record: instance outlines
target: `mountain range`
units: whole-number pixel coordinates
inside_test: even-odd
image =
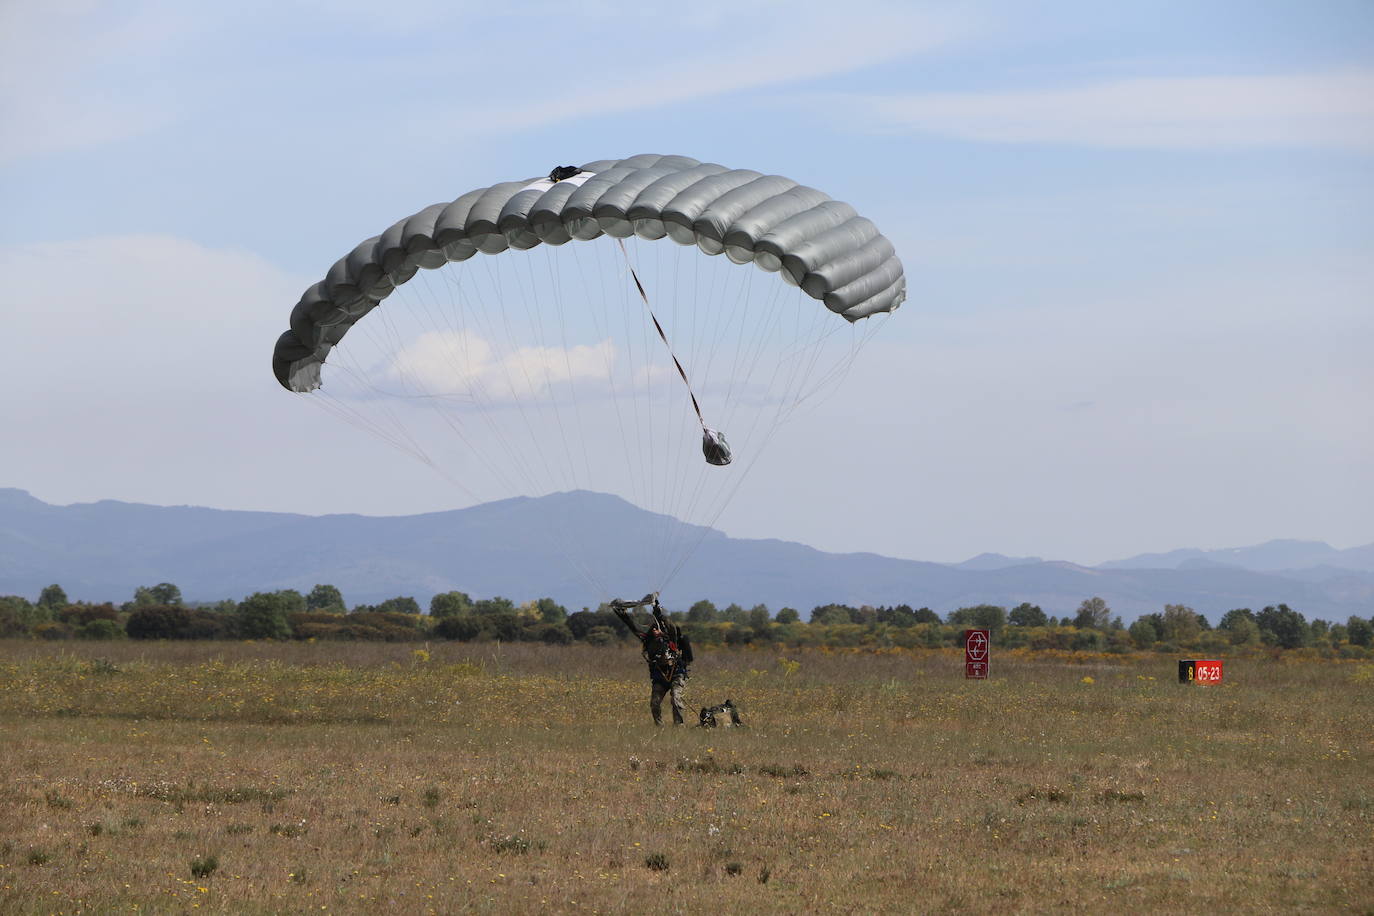
[[[614,496],[581,491],[509,499],[456,510],[408,516],[308,515],[136,504],[110,500],[62,506],[45,503],[22,490],[0,488],[0,593],[35,597],[46,584],[59,583],[73,600],[125,601],[137,586],[173,581],[189,600],[239,599],[251,592],[290,588],[307,591],[317,583],[334,583],[352,605],[408,594],[425,606],[434,593],[457,589],[479,598],[500,595],[520,601],[549,595],[572,610],[608,599],[580,577],[549,540],[530,535],[574,517],[580,530],[594,532],[598,551],[609,557],[608,581],[634,583],[643,574],[628,558],[665,520]],[[664,596],[669,607],[685,607],[702,597],[723,604],[792,606],[804,613],[825,603],[927,606],[943,614],[957,607],[988,602],[1010,607],[1028,600],[1055,616],[1071,615],[1083,599],[1098,595],[1127,620],[1170,604],[1186,604],[1216,622],[1228,609],[1286,603],[1310,618],[1337,620],[1374,613],[1374,543],[1341,551],[1321,542],[1282,540],[1227,550],[1181,549],[1090,566],[985,553],[958,564],[924,562],[863,553],[836,554],[788,541],[741,539],[667,519],[700,544]]]

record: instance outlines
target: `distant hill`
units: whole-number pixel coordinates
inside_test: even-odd
[[[398,517],[320,516],[145,505],[111,501],[61,506],[47,504],[19,489],[0,489],[0,593],[35,597],[44,585],[59,582],[73,599],[127,601],[136,587],[170,580],[191,600],[239,599],[253,591],[335,584],[351,605],[409,594],[425,605],[434,593],[458,588],[476,597],[502,595],[518,601],[548,595],[574,610],[607,599],[575,574],[564,555],[536,533],[572,519],[608,560],[608,580],[631,592],[644,574],[632,559],[651,532],[660,534],[664,520],[613,496],[580,491],[505,500],[459,510]],[[1331,552],[1350,564],[1374,550],[1286,552],[1268,545],[1234,551],[1176,551],[1092,567],[986,554],[955,566],[865,554],[835,554],[780,540],[746,540],[669,520],[680,535],[700,538],[700,546],[664,595],[669,607],[685,607],[698,599],[801,610],[827,603],[928,606],[941,613],[969,604],[1033,602],[1055,616],[1071,615],[1082,600],[1097,594],[1127,620],[1172,603],[1186,604],[1216,620],[1229,608],[1286,602],[1310,617],[1339,620],[1374,610],[1374,572],[1331,563]],[[1217,555],[1278,565],[1298,555],[1322,558],[1322,565],[1280,572],[1244,568]]]
[[[1163,553],[1147,553],[1126,559],[1100,564],[1102,569],[1165,569],[1230,567],[1262,572],[1280,572],[1324,567],[1374,573],[1374,543],[1341,551],[1323,542],[1296,540],[1275,540],[1250,547],[1208,550],[1181,549]]]
[[[1044,562],[1041,557],[1025,557],[1021,558],[1009,557],[1001,554],[985,552],[957,564],[953,564],[956,568],[968,570],[995,570]]]

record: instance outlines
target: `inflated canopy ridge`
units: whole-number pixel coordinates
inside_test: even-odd
[[[305,392],[320,386],[320,365],[353,324],[420,269],[430,269],[474,256],[603,236],[671,240],[775,273],[851,321],[897,308],[906,296],[903,268],[890,242],[850,206],[784,177],[733,169],[684,157],[647,154],[619,160],[598,160],[574,169],[556,169],[551,177],[499,183],[424,209],[359,244],[301,297],[291,314],[290,327],[277,341],[272,362],[276,378],[289,390]]]

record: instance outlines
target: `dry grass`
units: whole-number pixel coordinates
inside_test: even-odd
[[[1309,661],[1229,660],[1223,688],[1178,686],[1171,657],[1071,659],[1003,653],[989,683],[964,683],[957,653],[712,651],[698,664],[688,698],[703,706],[733,697],[751,727],[739,730],[653,729],[642,667],[631,648],[280,644],[70,645],[0,642],[0,910],[7,912],[540,912],[887,912],[1285,910],[1370,912],[1374,907],[1374,665]]]

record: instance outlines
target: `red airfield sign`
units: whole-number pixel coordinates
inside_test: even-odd
[[[967,679],[986,679],[989,674],[989,649],[990,645],[989,630],[985,629],[969,629],[964,632],[965,652],[965,674]]]

